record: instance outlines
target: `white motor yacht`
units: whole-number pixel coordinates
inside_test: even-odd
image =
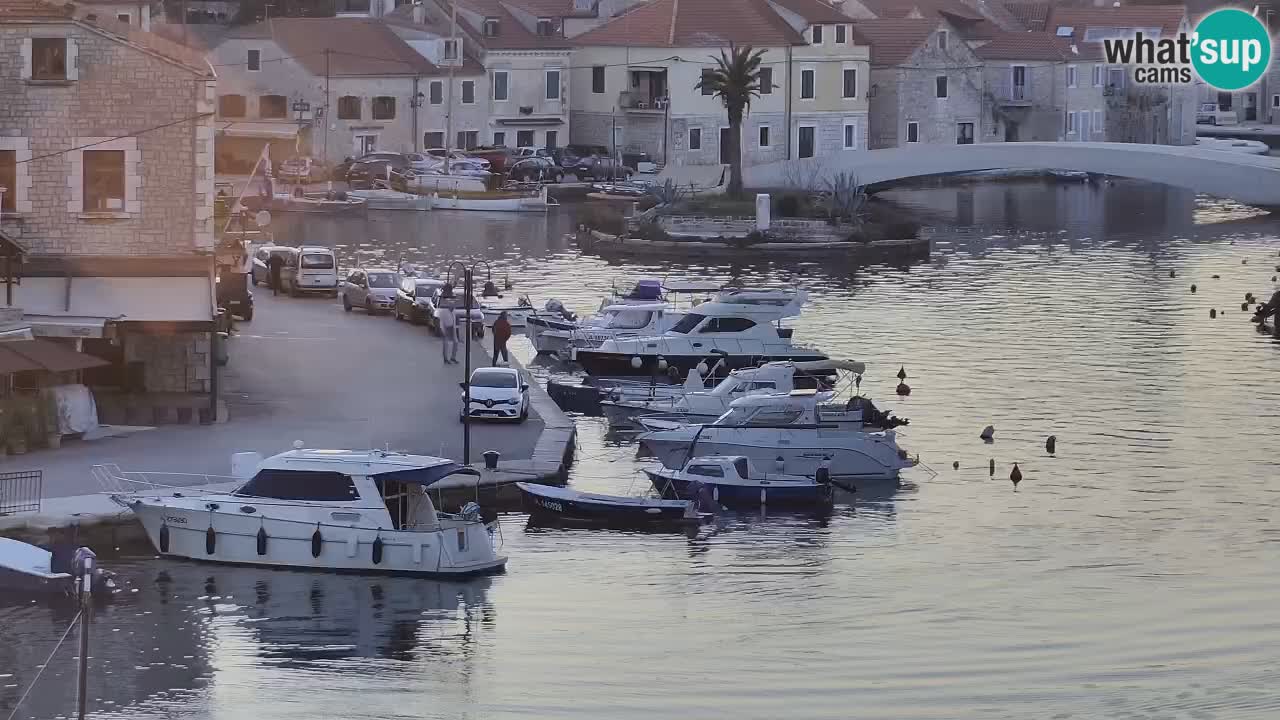
[[[855,430],[841,424],[826,422],[826,413],[820,411],[820,395],[812,391],[799,391],[789,394],[753,395],[734,400],[727,412],[710,425],[684,425],[677,428],[647,432],[638,436],[641,445],[671,469],[682,469],[693,455],[739,455],[747,457],[757,466],[792,475],[814,476],[820,467],[827,467],[832,478],[862,481],[897,480],[900,470],[915,465],[897,444],[895,431],[869,432]]]
[[[642,279],[626,292],[621,292],[615,287],[612,293],[602,301],[597,312],[580,320],[562,319],[541,317],[532,319],[528,324],[527,333],[539,354],[568,354],[572,348],[595,348],[606,340],[618,337],[640,337],[664,333],[683,317],[686,305],[690,307],[696,303],[696,296],[709,296],[719,291],[723,285],[716,282]],[[660,306],[661,313],[650,317],[630,310],[642,307],[651,311],[655,305]]]
[[[115,468],[94,468],[104,485],[117,490],[111,499],[135,512],[153,546],[163,555],[213,562],[392,574],[455,576],[499,571],[507,560],[496,552],[491,529],[480,519],[478,506],[470,503],[461,515],[438,512],[427,492],[431,485],[452,475],[477,474],[475,470],[441,458],[380,451],[297,449],[262,460],[255,454],[239,454],[236,461],[252,475],[233,491],[208,493],[155,484],[166,473],[124,473]]]

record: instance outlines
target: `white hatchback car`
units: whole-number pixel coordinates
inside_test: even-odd
[[[469,413],[472,418],[501,419],[522,422],[529,416],[529,386],[523,382],[517,370],[511,368],[492,367],[473,370],[470,383],[470,404]],[[461,400],[465,403],[465,395],[466,383],[460,383],[464,390]],[[460,419],[465,419],[465,409],[460,415]]]

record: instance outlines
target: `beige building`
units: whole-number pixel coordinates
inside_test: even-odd
[[[5,305],[21,308],[36,335],[60,338],[113,363],[91,377],[103,413],[128,408],[144,413],[130,420],[145,423],[209,419],[216,391],[216,368],[210,353],[213,327],[213,144],[214,72],[203,58],[185,48],[113,20],[89,20],[85,9],[30,0],[0,0],[0,95],[0,186],[5,186],[0,232],[25,254],[19,283],[6,292]]]

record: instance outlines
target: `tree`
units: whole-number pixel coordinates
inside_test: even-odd
[[[760,67],[765,50],[755,50],[750,46],[739,47],[731,43],[727,51],[722,50],[720,56],[711,58],[717,63],[714,69],[706,70],[694,88],[720,98],[727,111],[729,123],[730,182],[728,192],[731,197],[737,198],[742,195],[743,187],[741,161],[741,133],[744,116],[748,112],[752,98],[761,95]]]

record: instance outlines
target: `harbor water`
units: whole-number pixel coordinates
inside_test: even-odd
[[[828,516],[768,512],[730,515],[692,535],[527,528],[524,514],[503,515],[500,539],[511,560],[506,574],[467,582],[347,576],[218,566],[156,559],[148,547],[98,548],[129,587],[96,613],[91,649],[91,716],[122,719],[651,718],[1276,718],[1280,712],[1280,475],[1280,341],[1256,331],[1240,306],[1247,291],[1267,300],[1280,285],[1280,220],[1222,201],[1135,182],[1095,186],[1031,182],[896,190],[885,195],[931,228],[933,259],[907,267],[859,267],[745,257],[741,264],[613,261],[583,255],[563,237],[575,224],[572,205],[543,216],[374,213],[367,219],[285,218],[275,229],[277,242],[333,244],[347,265],[362,251],[370,265],[410,261],[434,273],[454,258],[482,258],[540,305],[552,297],[581,312],[594,310],[613,282],[652,276],[808,287],[811,304],[794,324],[796,340],[869,365],[861,389],[911,422],[899,442],[921,461],[898,489],[865,488]],[[74,615],[72,608],[7,599],[0,607],[0,708],[8,713]],[[579,418],[579,451],[570,486],[615,494],[646,490],[634,443],[596,418]],[[17,718],[64,718],[74,712],[74,642],[66,642]],[[910,397],[894,397],[899,366],[906,369]],[[438,342],[406,326],[405,343]],[[1007,477],[1015,461],[1025,477],[1016,492]],[[995,425],[994,443],[977,437],[987,424]],[[1043,448],[1048,435],[1058,437],[1055,457]]]

